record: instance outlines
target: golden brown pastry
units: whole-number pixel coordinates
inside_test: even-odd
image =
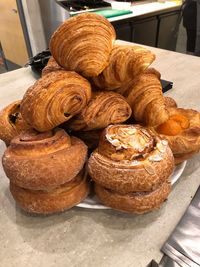
[[[165,104],[167,108],[177,108],[177,104],[175,100],[171,97],[164,97],[165,101]]]
[[[140,46],[120,45],[115,44],[112,50],[112,52],[109,60],[109,64],[103,71],[99,76],[93,78],[92,80],[96,86],[102,89],[113,90],[119,88],[123,84],[128,82],[133,79],[139,74],[145,70],[155,59],[155,55],[150,51],[145,48]]]
[[[72,70],[82,74],[84,76],[89,77],[96,76],[103,71],[103,70],[108,64],[109,57],[112,49],[113,43],[116,37],[115,31],[113,27],[109,21],[103,17],[99,15],[92,13],[84,13],[71,18],[66,20],[55,32],[51,38],[50,43],[50,49],[53,56],[60,66],[61,66],[67,70]]]
[[[135,78],[133,82],[128,83],[127,85],[120,89],[120,91],[126,98],[132,109],[132,114],[136,121],[140,122],[148,126],[156,126],[166,121],[169,117],[165,103],[165,99],[162,92],[162,87],[159,79],[157,74],[156,74],[154,69],[149,69],[145,71],[140,75]]]
[[[92,98],[88,104],[79,115],[73,118],[69,123],[69,127],[73,130],[82,130],[86,131],[96,129],[102,129],[111,124],[116,124],[121,123],[127,120],[131,115],[131,109],[129,105],[123,96],[114,92],[94,92]]]
[[[4,154],[2,161],[5,172],[10,181],[20,187],[35,190],[48,190],[57,186],[65,183],[73,179],[80,171],[82,169],[87,157],[87,146],[79,139],[74,137],[70,137],[64,130],[56,129],[48,132],[41,133],[31,130],[23,133],[13,139]]]
[[[35,83],[32,87],[30,87],[24,96],[21,105],[21,110],[22,116],[25,120],[30,125],[37,130],[42,132],[50,130],[54,128],[64,122],[69,120],[73,116],[81,112],[82,110],[87,104],[91,97],[91,87],[88,81],[76,73],[75,72],[57,71],[56,72],[52,72],[46,75]]]
[[[195,153],[197,153],[200,149],[200,113],[196,111],[191,109],[173,108],[168,108],[169,115],[169,119],[165,122],[157,127],[156,126],[156,131],[164,138],[168,140],[170,148],[171,148],[175,158],[175,163],[177,164],[191,157]]]
[[[87,145],[88,149],[93,150],[97,148],[99,142],[100,136],[102,132],[102,129],[98,130],[82,131],[77,131],[73,132],[73,135],[79,138]]]
[[[18,100],[5,107],[0,113],[0,139],[1,139],[5,142],[7,146],[9,145],[11,140],[21,132],[31,127],[24,121],[24,120],[21,115],[20,110],[20,106],[21,100]]]
[[[84,199],[85,199],[89,191],[89,184],[87,181],[86,176],[81,172],[71,181],[62,185],[56,187],[50,190],[34,190],[26,189],[19,187],[11,182],[10,185],[10,190],[13,197],[19,206],[24,210],[30,213],[43,214],[49,214],[66,210],[71,208],[79,203]]]
[[[101,185],[95,184],[95,192],[98,197],[103,204],[117,210],[123,211],[124,212],[141,214],[147,212],[151,211],[155,209],[158,209],[161,205],[167,198],[171,190],[171,186],[170,182],[166,181],[153,191],[149,192],[135,192],[127,194],[124,195],[110,190],[100,186]]]
[[[47,64],[42,71],[42,76],[43,76],[51,72],[63,70],[63,68],[59,65],[58,64],[52,56],[51,56]]]
[[[101,186],[112,190],[122,194],[126,194],[138,191],[152,191],[159,187],[160,184],[166,181],[173,171],[174,165],[173,155],[166,140],[161,139],[150,130],[138,125],[113,125],[106,128],[101,136],[98,148],[93,152],[89,159],[88,165],[89,173],[92,179]]]

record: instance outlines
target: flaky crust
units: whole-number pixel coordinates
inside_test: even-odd
[[[121,123],[125,121],[130,117],[132,112],[130,107],[125,98],[119,94],[114,92],[94,92],[92,98],[88,104],[79,115],[73,118],[69,123],[69,128],[73,130],[82,130],[86,131],[96,129],[102,129],[106,127],[111,124],[116,124]]]
[[[88,195],[89,189],[89,184],[86,178],[86,174],[83,178],[83,174],[78,174],[73,180],[49,191],[42,191],[25,189],[18,186],[11,182],[10,185],[10,190],[13,197],[17,203],[21,208],[27,212],[31,213],[42,214],[50,214],[64,211],[69,209],[81,202]]]
[[[98,197],[103,204],[117,210],[130,213],[135,213],[140,214],[148,212],[159,208],[161,205],[167,198],[171,190],[171,187],[170,182],[166,181],[155,190],[151,192],[147,192],[135,193],[123,195],[113,191],[107,189],[97,184],[95,184],[95,192]]]
[[[52,56],[51,56],[47,64],[42,71],[42,76],[43,76],[47,74],[52,72],[57,71],[63,70],[63,68],[59,65],[58,64]]]
[[[164,97],[166,107],[169,108],[177,108],[177,104],[175,100],[171,97]]]
[[[0,139],[4,141],[8,147],[8,144],[9,146],[11,140],[21,132],[25,130],[30,128],[30,127],[24,120],[21,115],[20,110],[20,106],[21,100],[18,100],[5,107],[0,113]]]
[[[63,184],[73,179],[80,171],[82,169],[87,157],[87,147],[80,139],[73,137],[70,138],[64,130],[57,129],[55,130],[44,133],[28,132],[22,134],[12,140],[10,145],[4,153],[2,161],[5,172],[10,181],[20,187],[36,190],[45,190],[53,188],[58,185]]]
[[[72,70],[82,74],[84,76],[89,77],[96,76],[103,71],[103,70],[108,64],[108,60],[112,49],[113,43],[116,37],[115,31],[113,27],[109,21],[103,17],[99,15],[90,13],[85,13],[66,20],[55,32],[51,38],[50,43],[50,49],[53,56],[59,64],[67,70]]]
[[[138,125],[116,125],[107,127],[101,137],[98,148],[92,153],[89,159],[88,166],[89,173],[92,179],[97,183],[102,186],[120,193],[124,194],[137,191],[151,191],[158,187],[162,183],[167,180],[170,175],[173,173],[174,163],[173,155],[167,143],[156,136],[148,129],[146,129]],[[126,134],[129,130],[131,131],[135,129],[138,131],[134,134]],[[129,146],[130,143],[133,143],[133,147]],[[120,146],[119,139],[122,142]]]
[[[91,88],[89,82],[78,74],[74,72],[61,71],[52,72],[47,74],[39,80],[31,87],[28,90],[24,96],[21,105],[21,110],[22,116],[27,123],[37,130],[41,132],[47,131],[52,129],[64,122],[69,120],[73,116],[81,112],[81,111],[87,104],[91,97]]]
[[[134,45],[135,46],[125,45],[119,45],[115,44],[112,50],[108,65],[99,76],[95,77],[92,79],[95,85],[100,88],[104,90],[113,90],[118,88],[122,86],[122,84],[126,83],[135,78],[139,74],[145,70],[155,59],[155,55],[150,51],[143,47]]]
[[[162,91],[162,87],[159,79],[157,75],[153,69],[145,71],[140,75],[135,78],[133,82],[128,83],[127,85],[120,89],[120,91],[126,98],[132,109],[132,114],[136,121],[140,122],[148,126],[155,126],[160,124],[166,121],[169,117],[165,103],[165,100]]]
[[[168,111],[170,116],[175,115],[179,115],[179,114],[184,116],[188,119],[189,123],[189,127],[177,135],[173,136],[165,135],[161,135],[161,139],[162,138],[168,139],[169,145],[176,159],[176,162],[179,163],[190,157],[195,153],[197,153],[200,149],[200,113],[197,111],[191,109],[175,108],[169,108]]]

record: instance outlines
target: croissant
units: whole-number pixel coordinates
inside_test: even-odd
[[[104,128],[110,124],[114,124],[121,123],[127,120],[131,115],[131,109],[124,97],[116,93],[112,92],[94,92],[92,98],[88,104],[79,115],[75,117],[71,120],[69,124],[69,128],[73,130],[82,130],[86,131],[96,129],[100,129]]]
[[[89,185],[86,179],[86,175],[81,172],[71,181],[64,184],[56,187],[51,190],[34,190],[26,189],[19,187],[14,183],[10,182],[10,190],[13,197],[17,203],[21,208],[27,212],[31,213],[42,214],[51,214],[56,212],[60,212],[71,208],[71,207],[75,206],[83,200],[87,195],[89,191]]]
[[[68,120],[76,114],[80,113],[82,109],[86,106],[91,97],[91,87],[88,81],[76,73],[75,72],[57,71],[56,72],[52,72],[46,75],[35,83],[32,87],[30,87],[24,96],[21,105],[21,112],[22,116],[25,120],[30,125],[37,130],[42,132],[50,130],[54,128],[64,122]]]
[[[42,71],[42,76],[43,76],[51,72],[63,70],[65,70],[59,65],[58,64],[52,56],[51,56],[47,64]]]
[[[167,109],[165,103],[165,99],[163,95],[160,81],[154,69],[148,70],[144,72],[136,78],[133,82],[129,83],[121,89],[121,93],[123,90],[123,94],[126,98],[132,109],[132,114],[136,121],[141,122],[149,126],[155,126],[160,124],[166,121],[169,117]]]
[[[103,71],[99,76],[92,78],[93,83],[98,87],[102,89],[114,90],[122,86],[122,84],[134,79],[137,75],[144,71],[155,59],[155,55],[150,51],[143,47],[139,46],[118,45],[114,45],[111,54],[109,61],[109,64]]]
[[[177,108],[177,104],[175,100],[173,98],[169,97],[164,97],[166,107],[169,108]]]
[[[124,194],[140,191],[151,191],[157,188],[162,182],[166,181],[172,172],[174,167],[174,162],[173,155],[166,140],[162,140],[149,129],[144,128],[139,125],[114,125],[106,127],[100,139],[98,148],[92,154],[89,159],[88,166],[89,173],[92,179],[101,186],[119,193]]]
[[[50,49],[53,56],[60,66],[61,66],[67,70],[72,70],[82,74],[82,75],[87,77],[96,76],[103,71],[103,70],[108,64],[108,60],[112,49],[113,43],[116,37],[115,31],[113,27],[109,21],[103,17],[99,15],[92,13],[84,13],[66,20],[55,32],[51,38],[50,43]]]
[[[98,197],[103,204],[118,210],[127,212],[142,213],[147,212],[159,207],[167,197],[171,189],[169,179],[174,167],[174,162],[173,155],[168,145],[166,140],[162,140],[149,129],[144,128],[139,125],[114,125],[106,128],[101,136],[98,148],[90,156],[88,164],[88,170],[91,177],[95,182],[95,191]]]
[[[173,108],[168,108],[169,115],[169,119],[165,122],[157,127],[156,128],[157,133],[159,133],[163,138],[167,139],[174,155],[175,159],[175,163],[177,164],[189,158],[200,150],[200,113],[196,111],[191,109]]]
[[[74,137],[70,137],[64,130],[56,129],[51,131],[43,133],[39,133],[33,130],[31,130],[22,133],[11,141],[10,145],[4,153],[2,161],[4,170],[11,183],[15,184],[16,186],[33,190],[49,190],[57,186],[68,182],[74,178],[80,171],[82,169],[87,157],[87,146],[79,139]]]
[[[18,100],[5,107],[0,113],[0,139],[1,139],[5,142],[7,146],[9,145],[11,140],[21,132],[31,127],[23,120],[23,119],[20,112],[20,105],[21,101],[19,100]]]

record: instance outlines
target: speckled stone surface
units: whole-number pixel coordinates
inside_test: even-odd
[[[160,249],[180,219],[195,193],[200,183],[200,153],[187,162],[184,172],[179,180],[175,185],[169,197],[160,210],[144,215],[129,215],[109,210],[91,210],[79,208],[74,208],[64,213],[45,217],[40,217],[27,215],[16,206],[8,190],[8,181],[0,165],[0,266],[5,267],[62,267],[67,266],[80,267],[145,267],[153,258],[159,262],[162,256]],[[174,89],[165,94],[175,98],[180,106],[200,110],[200,58],[152,48],[158,56],[154,65],[161,73],[163,78],[174,82]],[[14,100],[20,99],[26,90],[34,81],[30,68],[26,68],[0,75],[0,109]],[[0,155],[2,156],[5,146],[0,140]]]

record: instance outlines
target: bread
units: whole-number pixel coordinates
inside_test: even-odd
[[[24,96],[21,105],[21,113],[24,120],[34,128],[40,132],[44,132],[52,129],[64,122],[68,120],[75,115],[81,112],[82,110],[87,104],[91,97],[91,87],[88,81],[76,73],[75,72],[58,71],[47,74],[36,82],[32,87],[30,87]]]
[[[51,56],[47,64],[43,69],[42,72],[42,76],[43,76],[49,73],[56,71],[65,70],[59,65],[58,64],[52,56]]]
[[[94,181],[101,186],[112,190],[122,194],[126,194],[134,192],[147,191],[155,190],[160,184],[166,181],[173,171],[174,163],[173,155],[166,141],[161,139],[157,136],[149,129],[147,129],[139,125],[111,125],[105,129],[100,139],[99,146],[91,155],[89,159],[88,166],[89,174]]]
[[[113,27],[109,21],[102,16],[92,13],[84,13],[66,20],[54,33],[51,38],[50,43],[50,50],[53,56],[59,65],[68,70],[75,71],[81,74],[86,77],[91,77],[96,76],[103,71],[103,70],[108,64],[109,57],[112,49],[113,43],[116,37],[115,31]]]
[[[21,132],[31,127],[24,121],[24,120],[21,115],[20,110],[20,105],[21,101],[19,100],[10,104],[3,109],[0,113],[0,139],[4,141],[8,147],[8,144],[9,146],[11,140]]]
[[[108,65],[99,76],[93,78],[92,80],[96,86],[104,90],[114,90],[118,88],[123,84],[128,82],[132,80],[139,74],[143,72],[155,59],[155,55],[150,51],[143,47],[134,45],[135,46],[127,45],[119,45],[115,44],[112,50]]]
[[[169,145],[174,155],[176,164],[177,164],[189,158],[200,150],[200,112],[190,109],[176,108],[168,108],[169,118],[167,121],[155,128],[158,133],[169,142]]]
[[[17,203],[21,208],[27,212],[31,213],[42,214],[50,214],[60,212],[71,208],[81,202],[87,195],[89,191],[89,184],[86,178],[86,173],[85,175],[81,172],[71,181],[47,191],[25,189],[20,187],[11,182],[10,183],[10,190],[13,197]]]
[[[82,130],[86,131],[96,129],[102,129],[106,127],[110,124],[114,124],[121,123],[127,120],[131,115],[131,109],[129,105],[126,101],[124,97],[114,92],[96,92],[92,94],[92,98],[87,105],[78,116],[74,117],[69,123],[69,128],[76,131],[78,130]]]
[[[132,81],[118,91],[123,94],[132,108],[132,114],[136,121],[142,123],[147,126],[156,126],[166,121],[169,117],[165,103],[165,100],[162,91],[162,87],[159,79],[157,74],[154,69],[149,69],[143,72],[142,74],[138,76]]]
[[[141,214],[144,213],[151,211],[155,209],[158,209],[161,205],[167,198],[171,190],[171,186],[170,182],[166,181],[158,187],[158,188],[151,192],[139,192],[126,194],[124,195],[107,189],[97,184],[95,184],[95,192],[100,200],[103,204],[117,210],[123,211],[124,212]]]
[[[64,130],[56,129],[48,132],[41,133],[31,130],[23,133],[13,139],[3,156],[2,162],[5,173],[12,183],[20,187],[35,190],[49,190],[57,186],[70,181],[77,175],[84,166],[87,156],[87,146],[79,139],[74,137],[70,137]]]

